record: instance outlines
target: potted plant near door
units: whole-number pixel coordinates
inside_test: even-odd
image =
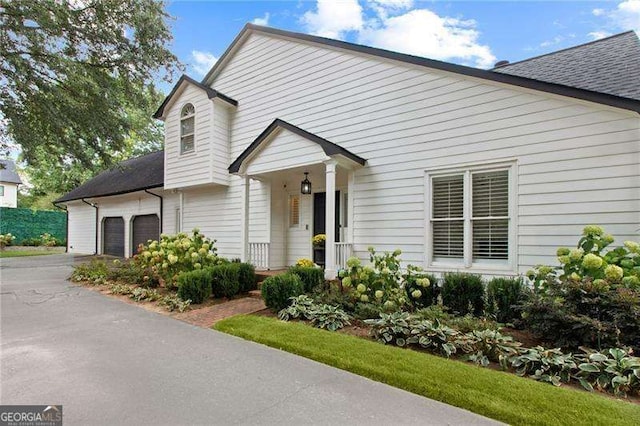
[[[324,267],[325,263],[325,252],[326,234],[318,234],[313,237],[312,241],[313,249],[313,260],[318,266]]]

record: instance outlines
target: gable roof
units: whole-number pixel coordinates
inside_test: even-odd
[[[166,107],[168,106],[171,100],[183,83],[191,84],[205,91],[209,99],[218,98],[233,106],[237,106],[239,102],[199,82],[188,76],[183,74],[174,86],[169,94],[165,98],[160,106],[152,117],[158,119],[163,118]]]
[[[558,51],[495,68],[491,71],[529,78],[633,99],[640,100],[640,40],[634,31],[628,31],[623,33]]]
[[[475,68],[391,51],[327,38],[255,25],[248,22],[201,82],[208,87],[212,83],[216,76],[225,66],[238,48],[251,33],[256,32],[310,42],[398,61],[411,64],[477,78],[565,96],[634,111],[640,113],[640,100],[625,97],[608,93],[603,93],[582,88],[572,87],[561,83],[543,81],[517,75]]]
[[[21,178],[20,178],[15,169],[15,164],[12,160],[2,159],[0,162],[0,182],[13,183],[18,184],[22,184]]]
[[[54,203],[58,203],[81,199],[124,194],[154,188],[162,187],[164,183],[164,151],[158,151],[146,155],[126,160],[108,170],[103,172],[54,201]]]
[[[366,160],[354,154],[338,145],[280,119],[275,119],[240,155],[228,168],[230,173],[237,173],[245,160],[250,157],[251,154],[258,149],[261,144],[272,134],[280,128],[288,130],[306,139],[319,145],[328,156],[335,155],[341,155],[361,165],[365,164]]]

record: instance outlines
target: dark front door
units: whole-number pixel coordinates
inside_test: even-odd
[[[103,254],[121,257],[124,257],[124,221],[122,217],[106,217],[103,222]]]
[[[150,240],[159,240],[159,219],[157,215],[153,214],[154,215],[146,215],[136,216],[133,221],[133,243],[132,248],[133,254],[137,253],[138,247],[141,244],[146,244]]]
[[[314,202],[313,231],[313,235],[322,234],[326,234],[326,192],[314,193]],[[340,208],[340,191],[335,191],[335,242],[339,242],[340,238],[340,214],[339,216]]]

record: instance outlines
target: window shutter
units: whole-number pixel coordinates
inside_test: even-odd
[[[509,223],[509,174],[507,170],[492,172],[472,174],[472,212],[473,260],[488,259],[508,259]]]
[[[432,228],[433,254],[434,258],[462,258],[464,255],[464,222],[463,218],[464,212],[464,186],[463,175],[439,177],[433,179],[432,184]]]

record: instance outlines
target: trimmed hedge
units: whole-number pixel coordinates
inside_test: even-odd
[[[485,291],[481,275],[465,273],[445,273],[443,279],[443,284],[441,292],[443,304],[451,309],[455,312],[461,315],[469,313],[478,316],[482,314],[484,309],[484,305]]]
[[[229,263],[220,265],[210,268],[212,280],[211,279],[212,294],[217,298],[231,297],[239,293],[240,289],[240,282],[239,263]]]
[[[292,273],[268,277],[262,284],[261,293],[267,307],[273,311],[277,312],[289,306],[291,302],[290,298],[304,294],[304,285],[299,276]]]
[[[304,286],[305,292],[311,292],[315,288],[322,285],[325,281],[324,276],[324,272],[321,268],[311,267],[295,266],[291,266],[288,271],[298,276],[301,280]]]
[[[239,278],[240,292],[244,293],[253,290],[257,289],[257,283],[256,278],[255,267],[248,263],[237,263]]]
[[[178,297],[184,301],[189,300],[194,304],[198,304],[203,302],[211,296],[211,274],[210,270],[204,269],[182,273],[178,277],[178,289],[177,293]]]
[[[491,280],[487,286],[487,311],[491,314],[495,315],[497,321],[503,323],[507,323],[521,318],[521,308],[517,307],[524,301],[525,294],[525,286],[521,278],[513,277],[508,278],[496,277]]]

